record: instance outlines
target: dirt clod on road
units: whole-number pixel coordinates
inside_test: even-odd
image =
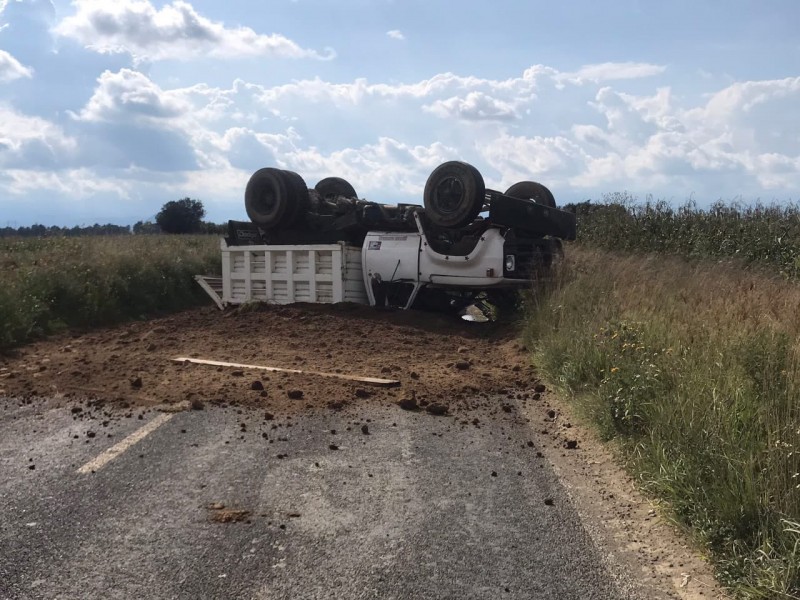
[[[222,523],[233,523],[246,521],[250,515],[250,511],[241,509],[228,509],[223,507],[219,509],[210,509],[212,510],[210,518],[213,522]]]

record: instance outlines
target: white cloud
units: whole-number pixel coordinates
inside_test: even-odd
[[[231,166],[252,172],[268,164],[277,164],[291,153],[296,151],[298,144],[302,144],[300,137],[294,129],[290,128],[285,133],[270,133],[260,132],[244,127],[235,127],[227,130],[221,135],[209,133],[207,140],[209,147],[218,153],[220,158],[224,158]],[[210,163],[221,162],[212,158],[208,153]]]
[[[800,179],[800,156],[793,157],[772,153],[766,153],[752,157],[748,156],[745,162],[745,167],[756,174],[760,183],[766,190],[797,189]]]
[[[191,105],[175,92],[165,91],[140,72],[128,69],[123,69],[116,73],[105,71],[98,79],[98,85],[87,104],[75,118],[86,121],[98,121],[152,122],[168,120],[179,116],[190,110]]]
[[[26,168],[49,167],[69,160],[78,147],[75,139],[65,134],[62,128],[44,119],[23,114],[10,107],[0,105],[0,164],[8,168]]]
[[[692,157],[693,165],[709,165],[716,169],[741,170],[755,178],[759,185],[769,189],[800,187],[800,116],[795,109],[800,103],[800,76],[776,80],[737,82],[711,95],[705,105],[683,111],[680,116],[686,123],[687,135],[696,145],[698,150]]]
[[[399,30],[391,30],[386,32],[387,36],[392,39],[401,41],[406,39],[404,34]]]
[[[101,53],[128,53],[138,60],[189,60],[204,57],[227,58],[257,56],[277,58],[303,58],[332,59],[336,54],[331,48],[322,53],[303,48],[293,41],[279,34],[260,34],[248,27],[239,26],[231,28],[202,16],[187,1],[176,0],[157,10],[149,0],[74,0],[75,14],[64,19],[55,27],[55,33],[73,39],[91,49]]]
[[[438,100],[432,104],[423,106],[423,109],[443,118],[454,117],[465,120],[485,120],[504,121],[520,118],[515,103],[494,98],[481,92],[471,91],[464,97],[453,97],[443,100]]]
[[[606,117],[606,127],[580,126],[573,127],[573,134],[588,153],[587,167],[569,180],[576,187],[594,188],[624,183],[636,185],[640,189],[700,189],[707,193],[734,196],[766,189],[791,191],[800,185],[800,121],[792,107],[800,104],[800,78],[735,83],[710,95],[705,104],[688,108],[676,106],[668,88],[659,89],[654,95],[640,97],[616,92],[609,88],[600,89],[592,106]]]
[[[572,174],[583,169],[588,157],[585,151],[574,141],[562,136],[547,137],[537,136],[531,137],[503,134],[480,146],[480,154],[485,162],[501,174],[500,186],[504,189],[517,181],[528,180],[536,180],[549,185],[553,183],[562,183]]]
[[[726,135],[725,142],[736,147],[747,147],[756,152],[777,152],[797,155],[800,150],[800,113],[795,109],[800,103],[800,76],[776,80],[737,82],[711,95],[705,105],[687,110],[684,117],[696,135]]]
[[[574,103],[573,97],[561,98],[572,91],[593,85],[595,80],[621,78],[645,77],[662,72],[664,67],[643,63],[609,63],[584,67],[574,73],[564,73],[542,65],[535,65],[525,70],[520,76],[503,79],[493,79],[444,73],[417,82],[391,84],[370,82],[362,78],[346,83],[331,83],[318,78],[299,81],[264,89],[258,99],[266,107],[294,109],[299,104],[332,104],[338,109],[357,107],[362,110],[369,106],[381,106],[392,100],[413,105],[417,101],[425,101],[424,105],[418,108],[438,117],[474,121],[511,121],[521,118],[525,111],[544,105],[556,115],[564,112],[560,110],[562,102],[572,102],[567,109],[586,111]],[[554,103],[548,104],[539,97],[543,91],[556,95],[547,98]]]
[[[608,81],[644,78],[659,75],[665,72],[666,66],[647,63],[627,62],[609,62],[605,63],[586,65],[574,72],[559,73],[557,79],[561,81],[565,81],[576,84],[597,83]]]
[[[354,148],[347,148],[326,154],[313,147],[298,150],[282,158],[278,165],[296,171],[314,179],[335,175],[348,179],[362,196],[367,196],[376,201],[382,201],[373,194],[387,193],[390,189],[391,197],[405,196],[420,199],[426,178],[434,168],[443,162],[459,157],[458,150],[438,142],[427,145],[417,145],[382,136],[377,142]]]
[[[431,78],[408,84],[401,83],[395,84],[376,83],[372,84],[362,77],[350,83],[333,83],[324,81],[319,78],[298,81],[265,89],[261,97],[263,103],[268,104],[286,99],[296,99],[301,98],[305,101],[356,105],[368,99],[407,98],[422,99],[439,97],[445,94],[468,93],[472,91],[496,92],[510,94],[526,94],[530,97],[531,90],[536,86],[537,78],[544,77],[544,73],[529,69],[522,77],[503,80],[488,79],[471,76],[461,76],[450,73],[437,74]]]
[[[749,112],[757,106],[768,101],[789,97],[796,97],[800,91],[800,77],[790,77],[786,79],[739,82],[735,83],[712,95],[704,111],[708,117],[719,117],[724,118],[736,111]]]
[[[652,122],[644,108],[647,100],[618,92],[609,87],[604,87],[598,90],[594,101],[588,104],[607,119],[605,131],[609,139],[619,151],[628,151],[646,142],[649,137],[657,132],[659,128],[657,123]]]
[[[4,171],[2,177],[5,181],[4,189],[15,195],[24,195],[32,192],[43,191],[62,195],[67,198],[82,199],[92,198],[99,193],[110,193],[118,197],[125,198],[129,196],[133,182],[108,178],[99,178],[94,170],[87,168],[79,168],[60,171],[33,171],[26,169],[8,169]]]
[[[13,56],[7,51],[0,49],[0,82],[7,82],[22,78],[31,78],[33,74],[33,70],[23,65]]]

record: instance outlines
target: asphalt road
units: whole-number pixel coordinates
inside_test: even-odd
[[[169,414],[135,409],[127,414],[85,410],[79,414],[45,401],[24,405],[0,399],[0,599],[68,598],[292,598],[610,599],[627,597],[607,573],[550,466],[528,443],[532,438],[530,426],[515,413],[464,413],[451,418],[406,412],[393,405],[265,419],[263,412],[215,407]],[[160,426],[101,466],[79,469],[148,424]],[[227,509],[250,511],[241,521],[223,522]]]

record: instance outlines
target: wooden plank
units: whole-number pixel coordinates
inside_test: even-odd
[[[284,368],[268,366],[243,364],[203,359],[184,357],[178,357],[171,360],[178,362],[187,362],[198,364],[238,368],[242,368],[267,371],[309,375],[347,380],[366,384],[379,387],[397,387],[401,385],[400,381],[396,380],[331,373]]]
[[[212,287],[204,276],[198,275],[194,277],[198,283],[211,298],[213,300],[220,310],[224,310],[224,305],[217,291]]]

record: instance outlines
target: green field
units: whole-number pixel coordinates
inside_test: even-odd
[[[705,210],[698,210],[693,203],[674,208],[663,202],[636,204],[625,194],[613,194],[606,197],[613,201],[606,204],[585,203],[572,206],[578,214],[579,239],[583,245],[604,249],[647,253],[654,252],[680,255],[692,258],[733,259],[743,264],[763,264],[791,277],[800,277],[800,206],[794,204],[782,205],[756,205],[752,206],[718,203]]]
[[[40,336],[70,327],[85,328],[141,318],[193,306],[208,299],[192,277],[196,274],[220,272],[219,236],[122,235],[106,236],[29,238],[0,238],[0,352]]]

